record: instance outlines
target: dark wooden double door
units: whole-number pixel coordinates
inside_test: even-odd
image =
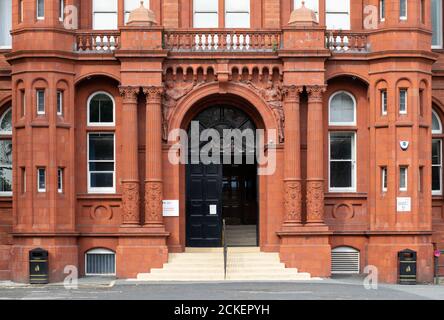
[[[258,219],[257,196],[257,168],[255,164],[247,164],[247,159],[243,158],[242,164],[216,164],[190,163],[186,165],[186,245],[190,247],[218,247],[222,245],[222,222],[224,218],[227,225],[257,225]],[[201,131],[209,128],[224,129],[228,128],[235,129],[254,129],[254,125],[247,115],[240,110],[232,107],[217,106],[206,109],[195,118],[199,123]]]

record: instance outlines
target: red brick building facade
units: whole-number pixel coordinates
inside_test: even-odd
[[[330,277],[335,249],[346,247],[359,255],[359,273],[371,264],[378,268],[380,281],[395,282],[397,278],[397,252],[409,248],[418,253],[418,281],[430,282],[434,275],[433,250],[444,249],[444,213],[442,155],[444,92],[442,42],[442,2],[437,0],[384,0],[306,1],[313,11],[302,10],[298,0],[197,1],[189,0],[149,0],[150,11],[139,10],[130,17],[135,1],[113,0],[6,0],[13,10],[0,10],[3,28],[11,27],[11,40],[4,33],[0,45],[0,159],[1,164],[0,217],[0,278],[23,282],[28,280],[28,251],[39,246],[50,252],[50,281],[63,280],[65,265],[78,266],[80,275],[87,274],[85,258],[89,250],[101,249],[114,254],[116,275],[125,279],[164,265],[170,252],[182,252],[192,241],[189,235],[195,231],[187,213],[193,202],[189,195],[197,188],[186,164],[172,164],[168,157],[173,143],[167,136],[173,129],[188,129],[191,121],[217,105],[223,114],[240,114],[256,128],[279,132],[275,141],[267,141],[267,150],[276,151],[276,172],[253,177],[255,196],[248,201],[245,191],[236,191],[243,199],[244,213],[251,205],[261,251],[280,253],[281,262],[315,276]],[[179,200],[179,216],[163,217],[161,200]],[[246,178],[238,173],[229,179]],[[216,196],[225,197],[223,188]]]

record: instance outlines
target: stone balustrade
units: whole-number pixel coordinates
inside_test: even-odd
[[[104,53],[108,53],[113,51],[119,48],[120,42],[120,32],[112,30],[110,31],[84,30],[76,33],[76,51],[81,52]]]
[[[367,41],[367,33],[363,32],[339,31],[327,31],[325,36],[326,44],[326,48],[335,53],[366,53],[370,51],[370,47]]]

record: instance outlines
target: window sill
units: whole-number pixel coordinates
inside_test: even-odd
[[[86,193],[80,193],[82,194],[77,194],[77,200],[91,200],[98,199],[117,200],[121,200],[121,195],[116,193],[112,194],[108,194]]]

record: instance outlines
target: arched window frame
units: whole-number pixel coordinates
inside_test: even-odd
[[[357,120],[357,113],[356,108],[357,110],[357,105],[355,97],[350,93],[344,90],[340,90],[335,92],[330,96],[328,104],[328,116],[329,126],[356,126]],[[332,112],[331,111],[332,102],[334,98],[341,94],[345,94],[351,98],[353,102],[353,121],[351,122],[332,122],[331,119]]]
[[[434,161],[435,156],[434,152],[434,148],[432,148],[432,187],[431,185],[432,191],[432,196],[442,196],[443,192],[443,145],[442,147],[443,142],[442,138],[443,130],[441,118],[436,111],[432,109],[432,117],[436,117],[438,121],[440,129],[434,131],[432,126],[432,146],[437,143],[438,145],[438,153],[437,157],[439,162]],[[433,184],[434,170],[439,170],[439,189],[435,188]]]
[[[11,143],[11,148],[12,146],[12,107],[8,107],[3,113],[0,118],[0,125],[2,124],[7,114],[10,113],[11,115],[11,131],[4,131],[0,130],[0,141],[10,141]],[[12,179],[12,163],[10,164],[11,170],[11,191],[7,191],[1,190],[0,192],[0,196],[7,197],[12,196],[12,188],[13,184]],[[8,166],[7,165],[7,164],[0,163],[0,171],[3,171],[4,167]]]
[[[115,124],[116,118],[115,120],[116,110],[115,112],[116,107],[115,100],[113,96],[107,92],[103,91],[96,91],[90,95],[87,101],[87,126],[93,127],[91,126],[106,127],[111,127],[115,126]],[[113,122],[90,122],[90,105],[91,101],[95,96],[100,94],[103,94],[109,97],[111,100],[113,104]]]

